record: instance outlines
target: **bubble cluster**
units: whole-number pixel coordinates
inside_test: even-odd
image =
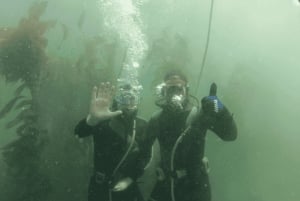
[[[142,60],[148,48],[145,35],[143,31],[143,24],[140,15],[139,7],[143,5],[144,1],[140,0],[139,1],[125,0],[99,0],[99,6],[100,12],[104,20],[104,25],[107,31],[113,33],[117,33],[121,40],[127,48],[126,58],[125,59],[122,67],[122,71],[120,75],[119,80],[126,81],[133,85],[139,86],[138,77],[138,71]]]

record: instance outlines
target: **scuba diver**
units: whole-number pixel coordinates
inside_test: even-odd
[[[237,130],[236,125],[231,114],[218,98],[216,95],[216,85],[212,86],[210,95],[201,100],[202,105],[201,110],[194,106],[190,98],[187,79],[181,71],[177,70],[172,70],[165,75],[163,83],[157,87],[159,98],[155,104],[161,108],[161,110],[153,114],[148,123],[148,127],[146,133],[146,138],[143,144],[143,152],[144,158],[150,157],[151,148],[155,139],[158,139],[160,147],[160,164],[157,170],[157,182],[152,192],[150,200],[161,201],[211,201],[211,192],[208,174],[208,161],[204,154],[206,133],[208,129],[212,131],[225,141],[232,141],[236,139],[237,135]]]
[[[114,95],[115,88],[109,83],[101,83],[101,85],[93,88],[89,112],[88,116],[79,122],[75,129],[75,135],[81,138],[89,136],[93,136],[94,148],[94,172],[90,179],[88,191],[88,201],[142,201],[143,199],[136,182],[137,178],[142,175],[144,168],[143,161],[136,160],[140,150],[139,142],[146,129],[147,122],[137,116],[137,108],[139,101],[139,94],[140,88],[127,84],[120,85]]]

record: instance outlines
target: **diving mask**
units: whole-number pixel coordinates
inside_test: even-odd
[[[181,110],[183,109],[183,105],[186,98],[186,87],[180,84],[173,85],[169,85],[165,83],[162,83],[156,87],[156,91],[159,99],[158,103],[163,106],[163,105],[168,106],[175,110]]]
[[[133,110],[137,109],[137,105],[139,104],[140,100],[140,86],[136,87],[134,87],[130,85],[120,86],[115,97],[116,102],[119,109],[124,109]]]

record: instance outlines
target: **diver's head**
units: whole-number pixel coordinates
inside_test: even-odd
[[[117,110],[121,110],[125,115],[130,114],[136,114],[140,100],[140,94],[141,86],[134,86],[130,84],[123,84],[119,86],[118,86],[114,100],[113,107],[113,108]]]
[[[166,108],[172,111],[177,112],[183,110],[187,100],[188,90],[187,79],[186,77],[181,71],[177,70],[173,70],[171,71],[170,71],[165,75],[163,83],[157,86],[157,91],[159,95],[159,99],[156,103],[160,106],[164,108]]]

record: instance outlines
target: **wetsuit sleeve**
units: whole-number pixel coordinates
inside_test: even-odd
[[[221,138],[222,140],[227,141],[232,141],[236,139],[237,137],[237,127],[232,114],[231,115],[227,108],[224,108],[224,109],[221,113],[216,115],[215,122],[214,120],[209,128],[211,130]]]
[[[91,126],[86,123],[86,119],[82,119],[76,126],[74,132],[74,134],[81,138],[84,137],[86,137],[92,135],[96,132],[97,126]]]
[[[222,139],[222,140],[227,141],[232,141],[236,139],[237,137],[237,127],[232,114],[231,115],[229,111],[224,105],[224,107],[221,112],[217,113],[209,113],[205,112],[201,109],[192,122],[192,126],[200,128],[200,127],[208,129],[212,131]]]

